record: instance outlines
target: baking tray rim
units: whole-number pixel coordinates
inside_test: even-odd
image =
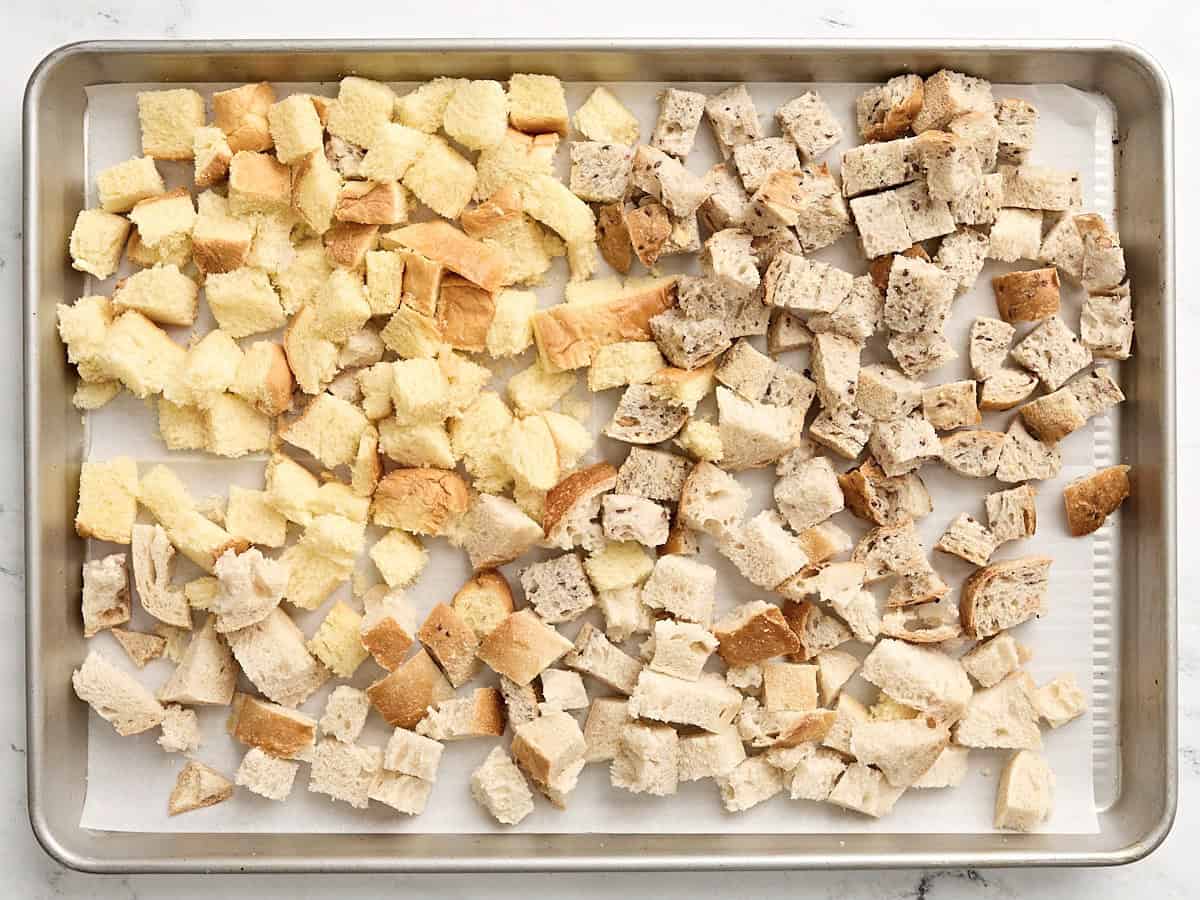
[[[1121,40],[849,39],[834,41],[797,38],[697,39],[565,38],[557,39],[257,40],[135,40],[70,42],[52,50],[35,66],[24,91],[22,114],[23,327],[26,614],[27,799],[30,822],[37,842],[48,855],[70,869],[91,873],[132,872],[463,872],[723,869],[914,868],[1123,865],[1140,860],[1160,846],[1173,826],[1178,802],[1177,669],[1176,367],[1175,362],[1173,96],[1163,65],[1141,46]],[[1150,78],[1161,106],[1162,171],[1163,371],[1161,422],[1164,442],[1162,507],[1166,591],[1164,596],[1166,652],[1163,658],[1165,793],[1160,815],[1125,846],[1107,850],[1049,851],[1007,847],[984,852],[923,850],[865,854],[843,848],[817,857],[804,852],[726,855],[694,851],[646,853],[633,856],[604,853],[523,858],[495,852],[463,857],[434,856],[413,858],[390,855],[333,858],[266,856],[100,858],[80,851],[47,820],[40,798],[46,760],[44,736],[35,715],[42,674],[36,639],[40,628],[40,565],[42,537],[38,497],[40,444],[39,383],[33,365],[38,357],[37,313],[40,278],[37,268],[38,231],[36,114],[43,87],[55,71],[74,56],[91,54],[346,53],[426,52],[465,53],[482,51],[630,53],[698,49],[731,53],[761,51],[832,52],[842,50],[927,53],[1027,53],[1073,51],[1123,58]],[[350,835],[357,838],[383,838],[387,835]]]

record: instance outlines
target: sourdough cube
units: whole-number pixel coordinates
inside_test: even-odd
[[[278,296],[266,272],[252,268],[241,268],[228,272],[215,272],[209,275],[204,285],[207,302],[220,328],[235,339],[276,329],[286,324],[287,320]]]
[[[1039,325],[1013,348],[1012,356],[1018,363],[1036,374],[1050,391],[1057,391],[1077,372],[1092,362],[1092,353],[1066,325],[1058,316],[1052,316]]]
[[[705,95],[695,92],[669,88],[659,95],[660,109],[650,145],[680,159],[686,157],[691,151],[704,110]]]
[[[747,400],[722,387],[717,389],[720,438],[722,443],[723,462],[732,471],[761,467],[774,462],[794,447],[805,410],[774,406]]]
[[[893,190],[882,193],[851,199],[850,206],[859,234],[863,251],[868,258],[875,258],[891,253],[898,253],[913,245],[914,240],[908,229],[900,201]]]
[[[682,736],[679,742],[679,781],[693,781],[705,778],[719,778],[732,772],[746,757],[745,749],[736,729],[730,728],[716,733],[695,733]]]
[[[935,546],[936,550],[955,555],[978,566],[986,565],[995,549],[997,542],[989,530],[968,514],[960,513],[950,524]]]
[[[996,827],[1027,832],[1034,830],[1046,820],[1051,812],[1055,782],[1054,775],[1043,757],[1029,750],[1020,750],[1012,756],[1002,772],[996,798],[994,822]]]
[[[142,153],[149,158],[173,160],[190,160],[193,156],[193,138],[195,130],[205,125],[205,107],[203,97],[197,92],[188,88],[142,92],[137,93],[138,116],[140,125]]]
[[[817,666],[786,662],[779,660],[769,660],[763,664],[763,699],[765,707],[769,710],[807,711],[817,708]]]
[[[630,716],[674,724],[692,725],[714,733],[726,731],[740,708],[741,696],[737,690],[727,685],[722,677],[714,673],[705,673],[694,683],[644,668],[638,680],[636,690],[629,700],[628,711]]]
[[[581,677],[578,673],[555,669],[548,669],[540,674],[543,700],[541,707],[543,712],[586,709],[590,703]]]
[[[326,739],[317,744],[313,754],[308,791],[315,793],[321,793],[359,809],[365,809],[368,805],[368,795],[378,780],[382,765],[382,751],[376,747],[364,747],[335,740]]]
[[[346,685],[340,685],[334,689],[326,703],[324,714],[319,722],[322,732],[346,743],[352,743],[358,739],[365,724],[370,705],[369,698],[365,692]]]
[[[148,156],[136,157],[103,170],[97,175],[96,184],[101,210],[111,213],[122,213],[130,211],[137,203],[148,198],[164,194],[167,190],[152,158]]]
[[[594,605],[595,597],[578,556],[573,553],[566,553],[552,559],[532,564],[521,571],[521,581],[527,600],[542,619],[549,624],[572,621]]]
[[[933,425],[922,418],[911,417],[888,422],[876,422],[870,440],[871,452],[889,478],[917,470],[926,461],[939,458],[941,454],[941,445]]]
[[[745,759],[731,772],[717,779],[724,808],[728,812],[740,812],[751,808],[771,798],[783,789],[782,775],[779,770],[769,763],[764,755]]]
[[[284,801],[290,796],[296,774],[299,768],[299,763],[274,757],[259,747],[251,747],[242,759],[235,777],[235,782],[238,786],[245,787],[253,793],[271,800]]]
[[[483,763],[472,773],[470,783],[472,796],[501,824],[517,825],[534,810],[533,796],[520,770],[502,748],[498,746],[493,748]]]
[[[420,779],[431,783],[435,781],[444,746],[437,741],[403,728],[395,728],[386,746],[382,760],[382,766],[385,770]]]
[[[820,156],[841,139],[842,131],[831,111],[820,95],[814,92],[807,92],[784,104],[776,110],[775,116],[782,130],[786,132],[808,161]]]
[[[719,279],[735,291],[752,291],[758,287],[760,279],[756,258],[752,246],[752,234],[740,229],[725,229],[714,234],[705,242],[701,262],[702,271],[709,277]]]
[[[602,203],[623,201],[630,187],[630,177],[633,161],[632,148],[619,144],[592,142],[572,142],[570,150],[571,167],[570,176],[570,189],[583,200]]]

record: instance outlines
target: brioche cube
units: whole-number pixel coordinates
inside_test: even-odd
[[[640,131],[637,119],[607,88],[601,86],[594,89],[585,102],[577,109],[573,119],[574,127],[592,141],[617,143],[632,147],[638,143]]]
[[[241,358],[230,390],[245,399],[266,415],[273,417],[281,414],[291,408],[293,383],[292,374],[283,348],[274,342],[257,341],[246,350]]]
[[[507,129],[509,101],[502,85],[498,81],[477,80],[458,83],[443,113],[442,129],[456,142],[472,150],[481,150],[495,145],[501,142]]]
[[[102,366],[135,396],[144,397],[163,392],[185,364],[187,352],[140,312],[131,311],[119,314],[109,331],[102,352]]]
[[[362,177],[378,182],[392,182],[402,180],[430,143],[428,136],[420,130],[395,123],[389,122],[379,126],[368,147],[359,170]]]
[[[289,169],[268,154],[242,150],[236,153],[230,163],[229,178],[229,200],[231,212],[235,215],[278,212],[286,210],[292,202],[292,178]]]
[[[137,202],[128,216],[137,228],[140,243],[149,248],[155,248],[173,240],[187,239],[190,235],[196,215],[190,194],[184,189],[179,189],[150,197]]]
[[[266,492],[246,489],[231,484],[229,491],[229,503],[225,520],[225,527],[233,536],[242,538],[251,543],[269,547],[282,547],[286,540],[286,519],[268,504]]]
[[[488,354],[494,358],[519,355],[533,343],[532,319],[537,307],[537,297],[532,291],[502,290],[495,298],[495,312],[488,329],[485,342]]]
[[[143,155],[106,168],[97,175],[96,184],[101,210],[111,213],[128,213],[138,202],[166,193],[164,182],[156,167],[154,159]]]
[[[215,454],[231,458],[267,450],[271,441],[271,420],[257,409],[236,395],[226,393],[215,396],[204,411],[208,437],[206,449]]]
[[[207,188],[225,179],[233,154],[225,133],[217,126],[203,126],[195,129],[193,133],[193,182],[197,189]]]
[[[347,76],[340,81],[338,99],[330,105],[326,125],[328,132],[360,147],[369,146],[379,126],[391,121],[396,103],[395,93],[386,84],[355,76]]]
[[[287,319],[277,294],[266,272],[251,268],[240,268],[226,273],[212,273],[206,281],[206,299],[220,328],[235,339],[276,329],[284,325]]]
[[[81,469],[77,514],[75,520],[75,531],[82,537],[90,537],[115,543],[130,544],[132,537],[132,529],[137,510],[138,476],[136,463],[129,457],[118,457],[106,462],[84,462]]]
[[[400,123],[427,133],[432,134],[441,128],[444,111],[457,87],[466,80],[438,77],[420,86],[413,91],[395,100],[395,117]]]
[[[270,106],[267,116],[271,138],[274,144],[276,155],[282,164],[291,165],[310,153],[323,150],[324,129],[311,98],[302,94],[295,94]]]
[[[360,437],[369,422],[357,407],[328,393],[321,393],[311,400],[302,415],[280,430],[280,437],[292,445],[309,452],[328,468],[351,464],[356,456]]]
[[[307,645],[310,651],[336,675],[343,678],[350,678],[369,654],[359,639],[359,629],[363,618],[346,604],[339,601],[333,605],[320,626]]]
[[[130,226],[127,218],[100,210],[91,209],[79,211],[69,239],[69,251],[74,269],[91,274],[100,279],[107,279],[117,270]]]
[[[444,140],[438,137],[428,139],[424,149],[404,175],[403,184],[423,203],[440,215],[452,219],[457,218],[465,208],[475,189],[477,175],[474,167]]]
[[[113,307],[115,311],[135,310],[151,320],[163,324],[184,326],[194,324],[198,306],[198,289],[195,282],[173,265],[169,264],[142,270],[118,282],[113,294]]]
[[[300,158],[292,167],[290,204],[305,225],[317,235],[326,235],[331,228],[341,185],[341,178],[329,163],[322,151],[316,150]]]
[[[509,119],[513,128],[531,134],[554,132],[565,137],[568,129],[568,115],[565,94],[561,81],[556,76],[531,74],[513,74],[509,80]]]
[[[316,316],[314,327],[323,338],[337,344],[343,343],[364,326],[371,316],[371,309],[367,299],[367,292],[359,275],[340,267],[334,271],[317,292],[313,299]]]
[[[193,140],[194,130],[205,125],[205,109],[204,100],[198,92],[188,89],[146,91],[137,93],[138,115],[141,133],[142,153],[149,158],[173,160],[189,160],[193,158]]]
[[[373,545],[369,555],[387,584],[391,588],[405,587],[413,583],[428,563],[428,554],[417,537],[395,528]]]
[[[268,122],[268,113],[275,100],[275,93],[270,84],[263,82],[242,85],[236,88],[215,92],[212,97],[214,121],[228,137],[229,144],[233,150],[263,151],[271,149],[273,143]],[[315,111],[310,101],[309,106]]]

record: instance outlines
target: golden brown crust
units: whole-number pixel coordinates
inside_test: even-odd
[[[820,528],[814,527],[799,533],[797,537],[811,563],[822,563],[842,551],[844,547],[834,540],[827,532]]]
[[[271,149],[273,145],[268,122],[268,110],[275,101],[275,91],[269,83],[263,82],[214,93],[212,97],[213,118],[215,123],[226,134],[231,150],[235,153],[241,150],[254,151],[265,151]]]
[[[403,289],[402,302],[424,316],[431,318],[436,316],[442,281],[446,270],[441,264],[415,252],[400,249],[404,264]]]
[[[1063,495],[1069,530],[1073,536],[1085,536],[1097,530],[1111,513],[1117,509],[1130,494],[1129,465],[1117,465],[1101,469],[1073,481],[1064,488]]]
[[[699,543],[696,533],[683,524],[676,512],[672,519],[666,542],[657,549],[658,556],[671,555],[695,555],[699,550]]]
[[[1060,306],[1060,284],[1057,269],[1052,266],[1047,268],[1009,273],[992,278],[992,282],[997,308],[1001,319],[1009,323],[1038,321],[1058,313]]]
[[[360,633],[360,641],[379,665],[390,672],[394,671],[402,665],[405,655],[414,642],[413,636],[395,619],[389,616],[381,619],[369,628]]]
[[[628,274],[632,265],[633,250],[630,231],[627,225],[623,203],[612,203],[597,207],[597,243],[600,254],[615,270],[622,274]]]
[[[489,687],[476,689],[473,694],[474,704],[473,718],[474,724],[474,733],[485,736],[503,736],[506,724],[506,710],[501,692],[496,688]]]
[[[243,693],[237,693],[234,698],[232,710],[227,723],[227,731],[237,740],[248,746],[257,747],[275,757],[289,758],[302,753],[313,746],[315,739],[315,722],[298,721],[295,716],[283,714],[272,705]]]
[[[375,248],[378,238],[379,226],[348,222],[337,222],[323,235],[326,257],[332,265],[349,269],[356,269],[364,264],[367,252]]]
[[[339,193],[333,216],[340,221],[374,225],[390,225],[403,221],[406,214],[405,201],[402,188],[398,182],[386,182],[382,183],[359,181],[352,181],[345,184]]]
[[[261,392],[255,399],[255,406],[266,415],[276,417],[291,409],[294,381],[283,347],[272,342],[272,360],[263,382]]]
[[[573,644],[551,627],[542,622],[530,609],[522,609],[511,614],[480,642],[476,656],[496,672],[509,678],[520,685],[527,685],[551,663],[573,649]]]
[[[391,243],[422,254],[489,292],[494,292],[502,287],[506,264],[503,254],[495,248],[473,239],[445,221],[432,221],[411,225],[389,232],[388,238]]]
[[[635,292],[606,301],[583,304],[560,304],[537,312],[532,319],[534,334],[541,360],[552,371],[570,370],[590,365],[597,348],[621,341],[646,341],[652,339],[649,327],[650,319],[672,307],[675,301],[675,278],[668,278]]]
[[[425,650],[421,650],[401,666],[382,679],[369,686],[366,690],[371,703],[391,726],[412,729],[425,715],[428,707],[450,695],[445,692],[445,678],[430,655]]]
[[[783,748],[797,746],[802,743],[822,741],[827,736],[833,725],[837,715],[834,710],[822,709],[817,709],[803,713],[802,717],[780,734],[771,746]]]
[[[455,349],[482,353],[486,348],[486,337],[495,316],[495,302],[493,294],[470,280],[454,275],[448,275],[441,280],[437,311],[437,322],[445,343]]]
[[[192,256],[197,269],[204,274],[221,273],[230,272],[243,267],[251,249],[252,239],[249,235],[243,239],[234,239],[218,235],[198,236],[193,232],[192,249]]]
[[[744,666],[782,655],[802,652],[801,643],[780,608],[769,604],[766,608],[755,613],[750,619],[731,630],[714,627],[713,632],[719,641],[718,652],[727,665],[733,667]]]
[[[477,637],[482,638],[492,631],[500,622],[513,612],[514,602],[511,588],[501,572],[495,569],[486,569],[478,572],[457,591],[451,601],[452,608],[475,630]]]
[[[624,220],[628,238],[637,257],[647,268],[651,268],[657,261],[663,248],[671,234],[672,228],[669,216],[665,207],[657,203],[648,203],[637,208],[625,211]]]
[[[571,474],[557,483],[546,495],[542,523],[544,533],[548,536],[555,531],[559,523],[580,499],[591,496],[600,491],[612,489],[604,485],[615,485],[618,469],[606,462],[600,462]]]
[[[1075,396],[1069,390],[1063,389],[1037,398],[1021,407],[1019,411],[1027,430],[1036,438],[1046,443],[1053,444],[1082,427],[1087,420]]]
[[[237,191],[255,197],[269,197],[277,199],[285,207],[290,205],[292,192],[292,173],[288,166],[282,164],[272,155],[260,152],[244,151],[235,155],[231,163],[229,178],[229,188],[231,196]]]
[[[462,617],[450,606],[440,602],[431,611],[418,631],[417,638],[443,669],[452,685],[457,687],[468,681],[475,671],[475,655],[480,643],[474,631]]]
[[[464,211],[460,217],[460,223],[464,231],[470,238],[478,240],[491,235],[500,227],[523,212],[523,205],[519,192],[513,186],[505,186],[494,193],[486,200],[473,209]]]
[[[991,630],[986,634],[979,633],[976,618],[976,601],[997,578],[1030,568],[1049,567],[1053,560],[1048,557],[1023,557],[1023,558],[993,563],[978,569],[965,581],[961,589],[959,605],[960,622],[965,633],[975,639],[991,636]]]
[[[924,103],[924,83],[918,80],[914,82],[914,89],[905,99],[888,110],[882,122],[869,125],[864,129],[863,138],[867,141],[886,141],[901,137],[910,130]]]
[[[869,265],[869,274],[875,287],[882,293],[886,294],[890,277],[890,272],[896,256],[898,255],[930,262],[931,259],[924,247],[920,244],[916,244],[898,254],[886,254],[871,261]]]
[[[371,509],[372,521],[378,525],[402,529],[416,534],[431,535],[444,535],[451,523],[466,511],[470,502],[469,490],[465,481],[455,472],[431,468],[403,468],[394,470],[381,479],[376,489]]]

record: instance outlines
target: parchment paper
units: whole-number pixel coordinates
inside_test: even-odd
[[[428,809],[411,819],[377,803],[362,812],[307,791],[308,766],[302,765],[289,801],[277,804],[240,788],[229,802],[174,818],[166,815],[166,800],[184,760],[156,746],[157,731],[123,739],[93,713],[90,720],[88,785],[80,825],[99,830],[150,832],[352,832],[478,833],[502,830],[470,797],[467,779],[496,741],[476,740],[448,744]],[[683,784],[673,798],[637,796],[610,787],[606,764],[588,765],[565,813],[538,799],[535,812],[514,830],[531,833],[783,833],[991,833],[995,788],[1008,753],[973,751],[969,776],[957,790],[908,790],[889,817],[876,821],[823,804],[789,800],[784,793],[744,814],[725,814],[712,780]],[[1093,666],[1110,659],[1101,640],[1093,647],[1093,613],[1109,615],[1113,595],[1105,590],[1093,605],[1094,539],[1068,538],[1060,496],[1063,485],[1105,459],[1116,452],[1114,419],[1102,416],[1061,444],[1065,464],[1059,478],[1039,484],[1037,538],[1000,547],[996,560],[1035,553],[1053,556],[1048,606],[1041,618],[1016,628],[1017,638],[1034,652],[1027,669],[1039,683],[1071,672],[1091,697]],[[996,85],[996,97],[1022,96],[1041,112],[1032,162],[1081,171],[1085,209],[1113,215],[1112,109],[1104,98],[1060,85],[1026,86]],[[264,456],[229,462],[201,454],[168,452],[158,439],[153,408],[126,393],[90,418],[87,433],[90,459],[134,455],[146,470],[152,462],[168,462],[198,497],[226,493],[229,484],[262,487]],[[1044,753],[1057,777],[1054,811],[1044,831],[1089,834],[1097,830],[1093,784],[1093,717],[1090,713],[1060,729],[1044,731]],[[158,85],[89,88],[87,179],[90,206],[95,204],[94,177],[101,169],[139,153],[135,93]],[[983,494],[1004,487],[993,480],[962,479],[936,463],[920,471],[935,501],[935,510],[919,526],[927,550],[958,512],[984,517]],[[852,102],[865,85],[752,84],[751,89],[767,134],[777,134],[773,109],[815,86],[840,118],[846,138],[825,157],[836,171],[842,150],[857,143]],[[931,384],[968,377],[967,330],[975,315],[996,315],[989,277],[1015,267],[988,263],[972,292],[958,299],[946,331],[961,358],[925,378]],[[429,539],[430,564],[407,596],[420,615],[450,597],[470,573],[463,555],[441,539]],[[204,740],[195,757],[232,777],[245,750],[223,732],[227,709],[199,709]],[[765,594],[743,579],[708,545],[700,557],[719,571],[718,612]],[[652,131],[661,84],[623,83],[609,86],[639,116],[644,141]],[[109,657],[154,690],[168,679],[173,664],[158,660],[137,673],[107,631],[92,639]],[[858,274],[866,268],[852,235],[813,256]],[[955,590],[945,602],[957,603],[958,586],[974,567],[954,557],[932,552],[932,562]],[[702,174],[719,157],[705,123],[687,167]],[[772,469],[738,476],[756,492],[752,513],[771,505]],[[559,302],[566,273],[561,259],[538,292],[541,306]],[[615,389],[593,399],[591,427],[598,436],[621,393]],[[317,612],[290,611],[310,636],[334,598],[350,599],[348,584]],[[1083,293],[1064,284],[1063,319],[1076,330]],[[590,456],[619,464],[628,448],[601,436]],[[373,713],[360,742],[382,746],[390,729]],[[188,164],[164,163],[159,166],[173,186],[190,184]],[[495,364],[494,390],[533,358],[530,352],[517,364]],[[300,90],[335,95],[336,85],[276,85],[280,96]],[[369,659],[352,683],[363,688],[384,673]],[[571,84],[567,92],[572,111],[585,100],[593,85]],[[867,529],[846,511],[834,520],[856,538]],[[694,256],[665,260],[664,271],[692,271],[697,264]],[[301,707],[319,717],[333,681]],[[864,354],[863,363],[889,359],[878,337]],[[1005,430],[1011,414],[991,412],[982,427]],[[782,355],[783,362],[802,370],[808,366],[807,350]],[[869,702],[875,691],[856,677],[847,690]],[[1096,553],[1101,575],[1112,575],[1114,555]],[[133,627],[150,630],[154,623],[135,606]],[[596,612],[561,629],[571,637],[585,620],[600,621]],[[197,334],[214,326],[203,303]],[[611,692],[586,678],[591,697]],[[177,581],[198,573],[184,560]],[[93,544],[93,556],[115,551],[113,545]],[[712,94],[726,85],[708,84],[689,87]],[[195,85],[206,97],[224,85]],[[582,374],[574,395],[589,398]],[[559,166],[566,173],[567,148],[559,148]],[[109,283],[91,285],[90,293],[109,292]],[[518,592],[516,565],[505,570]],[[187,342],[189,329],[175,329],[176,339]],[[493,682],[489,671],[469,687]],[[641,635],[624,646],[635,655]],[[868,648],[848,644],[861,657]],[[381,580],[365,560],[371,580]],[[369,542],[383,533],[371,527]]]

